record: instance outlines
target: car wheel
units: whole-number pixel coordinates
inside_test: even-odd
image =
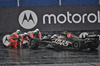
[[[82,50],[84,46],[84,42],[80,41],[74,41],[73,44],[73,49],[76,50]]]
[[[30,41],[29,48],[36,49],[38,48],[39,44],[39,40],[38,40],[34,38],[35,39],[31,39]]]
[[[97,41],[92,41],[90,45],[90,49],[93,50],[94,50],[99,46],[99,42]]]

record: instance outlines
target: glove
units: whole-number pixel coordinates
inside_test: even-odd
[[[20,41],[21,42],[22,42],[21,38]]]

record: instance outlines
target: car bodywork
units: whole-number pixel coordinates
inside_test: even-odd
[[[40,44],[43,44],[48,45],[48,48],[53,48],[51,47],[55,48],[57,47],[60,48],[73,48],[74,50],[78,50],[85,49],[89,48],[93,50],[97,48],[99,45],[99,37],[96,35],[89,35],[84,38],[80,38],[77,36],[71,33],[66,33],[67,34],[55,34],[51,36],[49,34],[48,36],[44,36],[40,42]],[[68,36],[68,35],[70,34],[71,35],[69,39]]]

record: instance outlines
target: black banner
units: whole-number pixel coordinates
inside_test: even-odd
[[[26,31],[33,30],[37,28],[41,30],[39,31],[61,31],[68,30],[66,31],[71,30],[71,31],[84,30],[100,30],[100,6],[98,5],[91,5],[85,6],[87,5],[77,6],[79,5],[75,6],[76,5],[72,6],[40,6],[24,7],[1,7],[0,10],[0,32],[12,32],[18,29],[20,29],[22,31]]]

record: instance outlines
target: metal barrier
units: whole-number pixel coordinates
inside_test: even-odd
[[[99,0],[61,0],[61,5],[99,5]]]
[[[11,7],[16,6],[51,6],[64,5],[99,5],[100,1],[99,3],[99,0],[0,0],[0,7],[4,7],[13,6]]]

